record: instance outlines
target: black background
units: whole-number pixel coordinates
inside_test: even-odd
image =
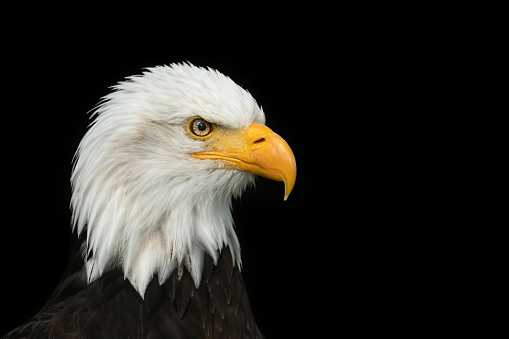
[[[265,111],[268,126],[288,141],[296,157],[298,170],[295,188],[287,201],[283,202],[283,184],[259,178],[255,189],[250,189],[233,204],[236,229],[242,247],[243,273],[256,321],[267,338],[282,338],[306,335],[322,338],[331,332],[394,333],[409,325],[419,331],[435,318],[426,313],[425,306],[445,314],[448,307],[434,308],[438,292],[447,287],[448,262],[437,264],[436,259],[450,241],[449,234],[438,226],[445,221],[439,214],[450,208],[453,184],[441,185],[444,170],[447,176],[447,159],[433,148],[447,123],[438,99],[450,94],[450,72],[439,73],[441,64],[454,65],[445,48],[425,48],[427,41],[419,30],[406,30],[407,22],[396,24],[367,17],[365,7],[349,21],[347,10],[338,18],[311,22],[297,18],[293,25],[282,23],[277,31],[265,26],[265,16],[257,19],[258,26],[248,34],[245,28],[254,22],[237,23],[218,32],[189,30],[192,25],[143,29],[126,18],[97,31],[88,30],[96,16],[76,29],[67,21],[38,20],[35,24],[12,27],[3,44],[2,81],[2,244],[0,248],[3,308],[0,335],[20,324],[38,312],[58,282],[67,262],[70,231],[70,176],[73,155],[90,122],[88,114],[116,82],[152,66],[185,61],[218,69],[250,92]]]

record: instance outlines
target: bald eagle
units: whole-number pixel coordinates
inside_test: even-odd
[[[187,64],[173,64],[145,69],[141,75],[129,77],[116,85],[92,113],[94,120],[78,147],[71,176],[72,194],[71,198],[73,243],[71,256],[64,276],[47,302],[33,318],[7,334],[5,338],[264,338],[255,322],[241,275],[240,243],[235,233],[231,210],[231,197],[238,197],[257,175],[284,182],[286,200],[296,181],[296,163],[291,148],[281,137],[266,126],[264,113],[250,94],[220,72]]]

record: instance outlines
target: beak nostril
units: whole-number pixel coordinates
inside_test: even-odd
[[[261,138],[257,140],[253,143],[255,144],[260,143],[265,141],[265,138]]]

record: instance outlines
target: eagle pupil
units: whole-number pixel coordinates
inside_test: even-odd
[[[199,122],[198,125],[198,129],[203,132],[204,131],[205,131],[207,127],[206,124],[202,123],[204,122]]]

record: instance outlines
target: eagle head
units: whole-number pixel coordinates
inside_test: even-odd
[[[114,91],[105,97],[92,114],[95,119],[80,144],[76,153],[71,181],[73,190],[71,201],[73,230],[81,237],[85,237],[83,254],[88,282],[94,281],[111,268],[121,267],[125,276],[143,297],[148,283],[157,275],[160,283],[164,282],[174,270],[188,269],[198,288],[201,278],[204,254],[208,254],[216,261],[223,246],[230,247],[235,265],[241,266],[239,243],[234,231],[231,213],[231,199],[241,194],[248,185],[253,183],[255,174],[285,182],[285,201],[292,189],[296,178],[296,163],[291,149],[283,139],[264,125],[265,119],[264,113],[250,94],[226,76],[212,69],[206,69],[187,64],[174,64],[146,69],[142,75],[130,77],[113,87]]]

